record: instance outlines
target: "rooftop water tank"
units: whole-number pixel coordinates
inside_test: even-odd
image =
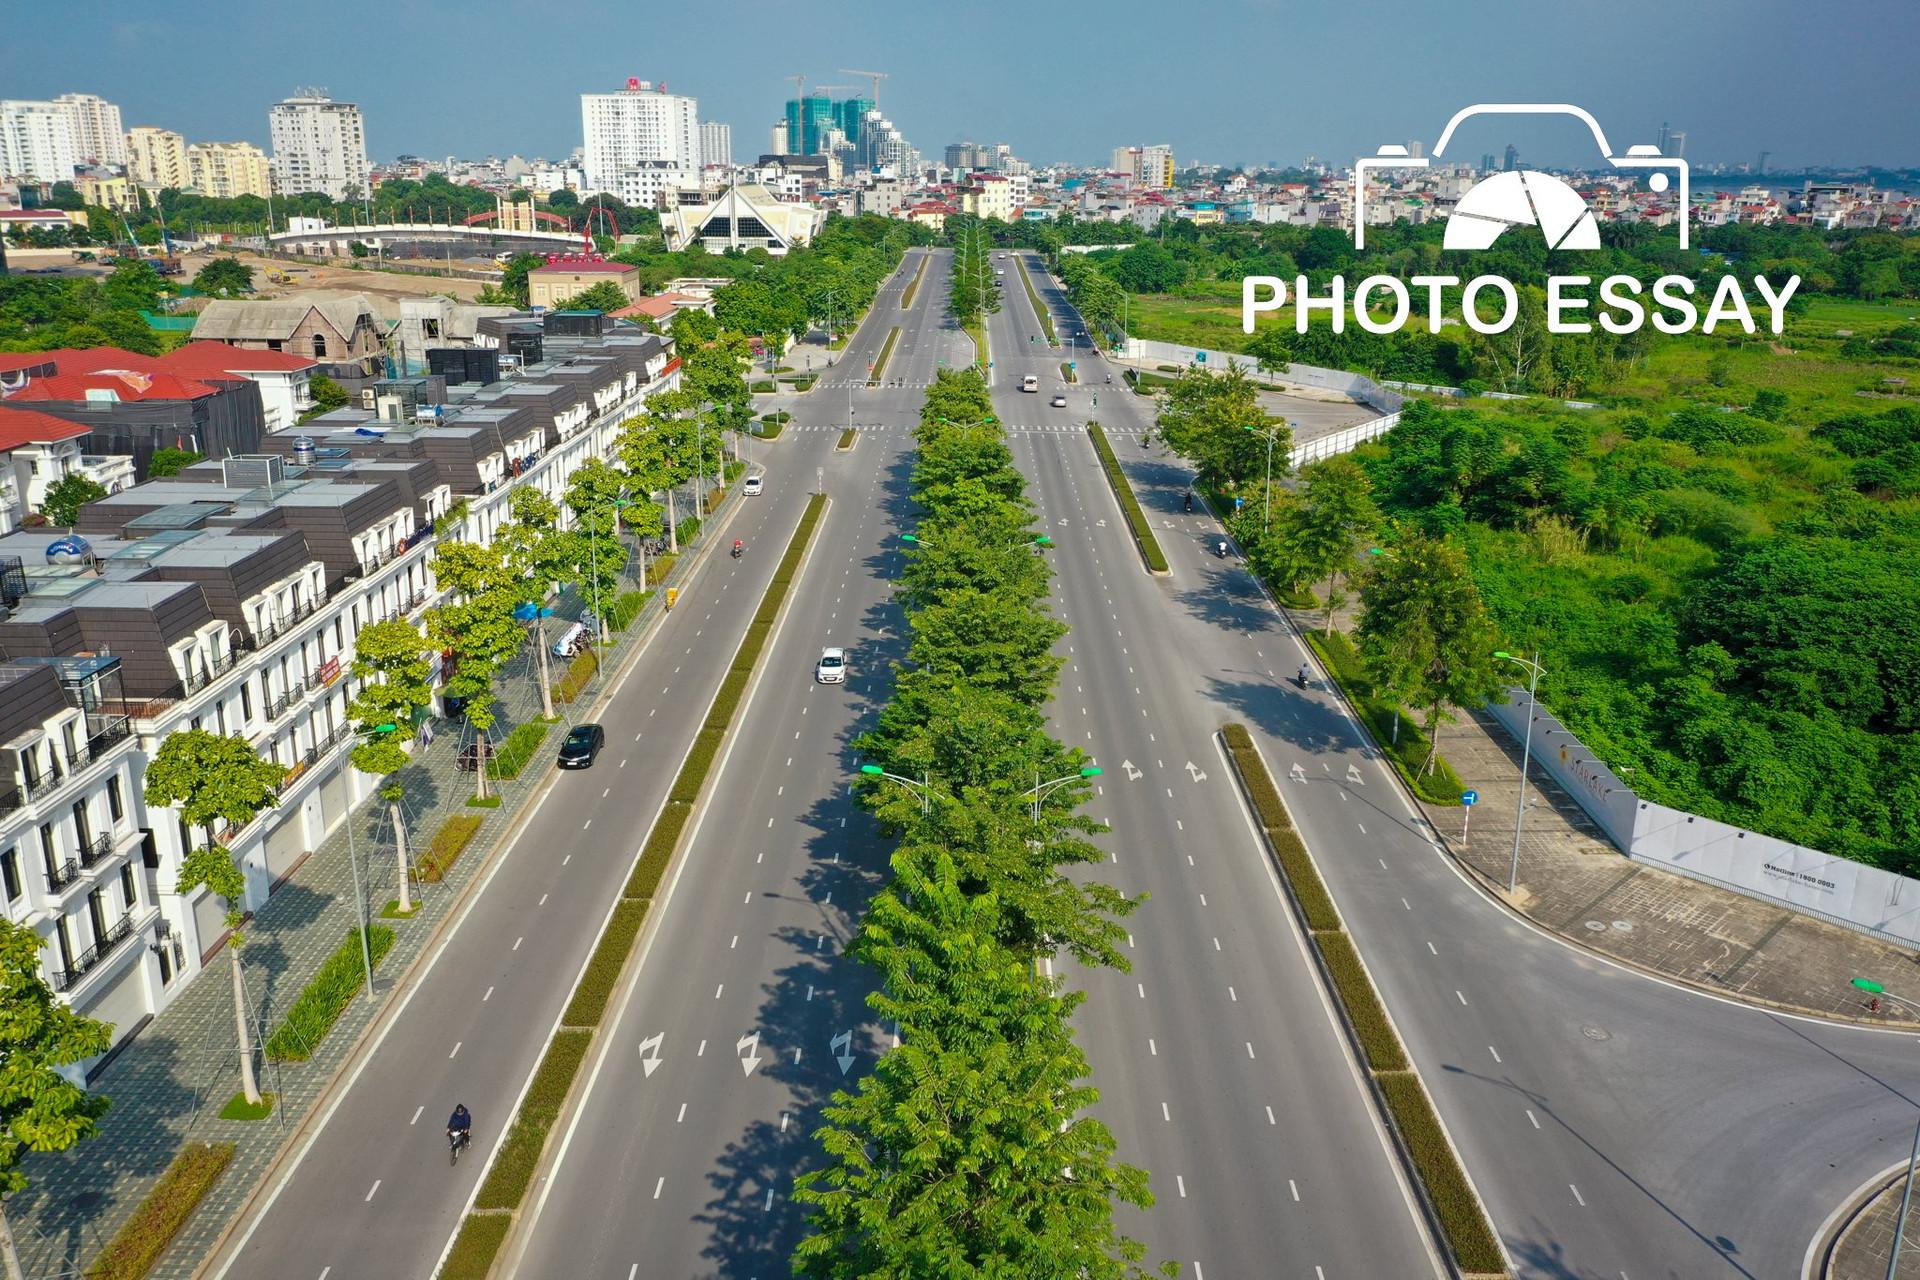
[[[295,466],[311,467],[314,463],[316,446],[313,439],[304,435],[294,438],[292,450],[292,460]]]
[[[77,535],[69,534],[53,541],[46,546],[45,555],[46,561],[52,565],[59,565],[84,563],[91,558],[91,547],[86,539]]]

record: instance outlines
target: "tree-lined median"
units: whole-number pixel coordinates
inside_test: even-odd
[[[1107,439],[1103,428],[1096,422],[1088,422],[1088,432],[1107,478],[1121,507],[1140,553],[1151,572],[1164,573],[1169,571],[1168,563],[1146,516]]]

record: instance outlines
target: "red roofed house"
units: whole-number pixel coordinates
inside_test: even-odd
[[[110,347],[0,356],[0,406],[31,410],[85,426],[84,455],[106,467],[109,457],[130,458],[133,470],[143,477],[154,450],[165,446],[191,449],[215,458],[259,451],[264,428],[263,389],[243,374],[224,371],[191,374],[170,368],[167,361]],[[243,352],[253,357],[273,353]]]
[[[226,378],[242,378],[257,385],[262,395],[265,430],[270,433],[291,429],[312,406],[310,379],[319,368],[318,362],[291,352],[237,348],[218,341],[193,341],[161,358],[158,362],[164,369],[202,381]]]
[[[669,291],[642,298],[628,306],[611,313],[617,319],[646,319],[662,326],[681,310],[694,309],[712,312],[713,304],[710,296],[704,299],[691,294]]]
[[[48,487],[73,472],[93,470],[85,466],[80,442],[88,428],[42,412],[0,405],[0,536],[19,528],[29,512],[37,511],[44,502]],[[108,485],[110,493],[132,486],[132,467],[129,459],[106,460],[125,464],[117,485]]]
[[[639,268],[630,264],[611,261],[594,254],[549,255],[546,262],[528,272],[529,301],[532,307],[550,308],[600,283],[609,281],[621,288],[630,301],[640,297]]]

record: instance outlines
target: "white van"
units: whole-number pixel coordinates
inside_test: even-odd
[[[563,658],[571,656],[577,647],[585,643],[587,636],[587,630],[581,622],[573,622],[563,631],[550,647],[550,651],[553,656]]]
[[[1037,375],[1029,374],[1022,377],[1021,390],[1028,393],[1037,393],[1039,389],[1039,380]]]

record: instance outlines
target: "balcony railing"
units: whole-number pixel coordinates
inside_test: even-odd
[[[71,858],[47,868],[47,875],[50,891],[59,892],[76,882],[80,875],[81,869],[79,863],[75,860]]]
[[[52,971],[49,984],[56,993],[71,989],[87,973],[101,964],[133,935],[133,916],[129,912],[117,922],[93,945],[74,959],[72,967]]]
[[[130,724],[126,716],[104,716],[97,719],[101,727],[89,735],[84,744],[78,744],[68,758],[66,770],[57,768],[44,775],[22,774],[18,791],[0,799],[0,813],[23,808],[28,801],[43,800],[67,784],[76,775],[109,752],[113,746],[130,737]]]
[[[111,832],[103,832],[85,841],[78,853],[78,861],[83,868],[90,868],[112,853],[114,845],[114,840]]]
[[[216,655],[207,662],[195,662],[180,683],[184,696],[190,696],[204,688],[233,668],[236,657],[230,652]]]

